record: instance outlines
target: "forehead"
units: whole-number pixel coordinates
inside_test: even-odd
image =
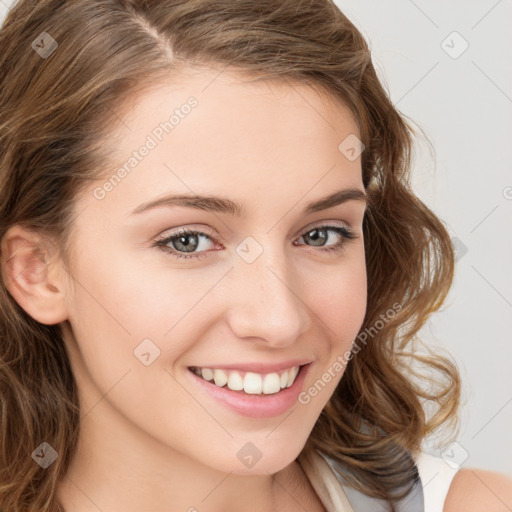
[[[151,82],[139,93],[132,95],[122,106],[122,124],[112,135],[125,147],[137,142],[132,136],[140,135],[132,131],[152,132],[156,122],[161,123],[169,120],[173,112],[180,110],[192,96],[198,103],[188,123],[180,123],[180,128],[172,131],[174,139],[189,132],[186,125],[194,124],[194,129],[207,127],[210,136],[232,135],[234,131],[239,139],[251,136],[273,134],[277,130],[297,136],[315,134],[318,138],[331,131],[358,133],[358,129],[352,113],[340,98],[329,92],[320,84],[309,85],[285,78],[279,79],[265,79],[237,69],[196,68],[185,68],[166,78]],[[236,131],[242,127],[250,127],[247,131]],[[198,137],[198,143],[207,141]]]
[[[240,196],[244,191],[261,202],[272,198],[270,192],[273,187],[282,195],[284,186],[291,198],[298,199],[321,181],[321,189],[314,197],[331,188],[361,185],[360,160],[350,161],[337,148],[346,137],[359,134],[353,115],[340,99],[319,88],[286,80],[259,80],[238,71],[198,68],[184,70],[156,83],[130,98],[118,112],[123,123],[106,138],[110,146],[112,168],[102,178],[102,183],[114,177],[102,207],[110,204],[125,213],[157,195],[165,192],[184,193],[192,192],[228,196]],[[119,180],[114,174],[122,174]]]

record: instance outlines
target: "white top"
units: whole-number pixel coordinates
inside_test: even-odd
[[[298,459],[305,473],[323,504],[327,512],[383,512],[388,510],[385,501],[369,497],[352,488],[341,483],[333,469],[333,459],[320,452],[309,451],[301,454]],[[413,454],[413,458],[417,466],[420,479],[408,495],[396,504],[398,512],[443,512],[444,503],[452,480],[458,470],[451,467],[441,458],[420,451],[418,454]]]
[[[452,481],[459,468],[452,468],[446,461],[440,457],[434,456],[421,451],[414,457],[422,483],[425,503],[424,507],[426,511],[439,512],[443,512],[444,503]]]

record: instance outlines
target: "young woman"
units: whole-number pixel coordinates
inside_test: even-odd
[[[511,510],[511,481],[502,474],[474,469],[453,469],[443,460],[420,451],[423,438],[457,424],[460,384],[456,365],[448,357],[411,350],[411,342],[430,314],[441,306],[453,279],[453,255],[449,237],[441,221],[413,194],[408,181],[413,130],[394,108],[376,76],[366,41],[330,0],[186,0],[22,0],[11,11],[0,33],[0,226],[2,283],[0,301],[0,510],[5,512],[258,511],[454,511]],[[438,406],[433,414],[426,413],[425,399]]]

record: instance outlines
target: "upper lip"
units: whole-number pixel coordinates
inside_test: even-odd
[[[216,364],[194,365],[189,368],[203,368],[229,370],[239,370],[245,372],[251,372],[263,374],[273,373],[283,371],[291,368],[295,366],[300,366],[311,363],[311,360],[291,360],[289,361],[270,363],[244,363],[222,364]]]

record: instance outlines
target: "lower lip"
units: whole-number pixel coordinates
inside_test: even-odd
[[[192,377],[193,382],[197,383],[204,390],[226,407],[237,413],[248,417],[259,418],[268,418],[277,416],[287,411],[295,404],[302,389],[303,383],[311,363],[302,366],[292,385],[274,394],[247,394],[220,387],[200,377],[191,371],[187,369],[187,373]]]

